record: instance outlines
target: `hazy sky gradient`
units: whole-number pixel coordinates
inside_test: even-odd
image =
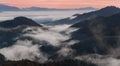
[[[53,8],[75,8],[90,7],[94,7],[99,8],[107,6],[111,6],[111,5],[115,6],[120,7],[120,0],[0,0],[0,3],[9,5],[16,6],[22,8],[24,8],[34,6],[42,7]]]

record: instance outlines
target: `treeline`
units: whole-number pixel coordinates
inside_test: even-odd
[[[67,60],[55,62],[50,62],[42,64],[39,63],[26,60],[21,60],[23,61],[8,61],[4,63],[0,64],[0,66],[97,66],[97,65],[90,63],[82,61],[76,60]]]

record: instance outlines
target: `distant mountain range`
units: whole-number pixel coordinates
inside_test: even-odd
[[[34,10],[38,11],[41,10],[96,10],[98,8],[88,7],[83,8],[71,9],[64,9],[52,8],[46,8],[34,7],[29,7],[31,8],[26,8],[22,10],[31,10],[29,11]]]
[[[21,10],[19,8],[12,6],[11,6],[0,4],[0,11],[16,11]]]
[[[65,9],[53,8],[47,8],[35,7],[23,8],[21,9],[17,7],[13,6],[6,5],[2,4],[0,4],[0,11],[38,11],[51,10],[96,10],[98,8],[88,7],[75,9]]]
[[[83,8],[79,8],[76,10],[96,10],[97,8],[90,7],[87,7]]]

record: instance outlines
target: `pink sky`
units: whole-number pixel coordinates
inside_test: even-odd
[[[19,8],[24,8],[34,6],[42,7],[53,8],[75,8],[90,7],[94,7],[99,8],[107,6],[111,6],[111,5],[115,6],[120,7],[120,0],[0,0],[0,3],[9,5],[14,6],[21,7]]]

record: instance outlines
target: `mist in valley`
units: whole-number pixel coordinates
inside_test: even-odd
[[[107,39],[104,39],[104,32],[101,31],[107,28],[101,23],[103,22],[99,22],[99,19],[104,19],[106,16],[98,19],[96,17],[95,19],[96,21],[94,21],[93,17],[95,17],[94,13],[90,22],[88,18],[86,18],[85,23],[79,21],[79,22],[74,25],[72,24],[53,25],[43,24],[41,23],[47,22],[51,22],[62,19],[67,18],[69,18],[69,20],[74,20],[74,18],[81,17],[80,15],[78,16],[72,16],[75,14],[81,14],[86,13],[91,11],[85,11],[75,10],[73,11],[55,11],[51,12],[47,11],[28,11],[30,12],[22,11],[13,11],[1,12],[0,15],[0,19],[1,23],[2,21],[14,19],[13,21],[15,20],[14,17],[21,16],[23,16],[31,19],[41,25],[41,27],[37,26],[19,26],[10,28],[0,27],[0,31],[4,33],[5,32],[9,32],[7,33],[14,31],[18,33],[20,29],[20,34],[11,39],[14,41],[14,42],[7,46],[7,42],[3,42],[3,46],[5,47],[0,47],[0,54],[4,55],[6,61],[15,61],[26,60],[35,61],[40,63],[55,62],[59,61],[72,59],[73,60],[86,61],[84,62],[96,64],[98,66],[120,66],[120,62],[119,55],[120,47],[114,48],[110,46],[109,45],[108,53],[104,54],[104,52],[108,52],[107,51],[103,51],[103,54],[100,54],[99,51],[105,50],[106,50]],[[98,45],[95,44],[91,45],[93,40],[96,40],[96,43],[101,41],[101,45],[99,42]],[[90,35],[90,44],[88,38],[86,39],[86,36],[89,37],[89,33]],[[93,46],[92,49],[88,50],[85,49],[89,49],[89,47]],[[109,31],[105,33],[105,37],[108,32],[108,36],[109,35]],[[78,40],[82,38],[80,37],[84,37],[81,39],[85,39],[85,40]],[[119,43],[119,39],[115,42]],[[115,31],[116,32],[115,35],[117,32],[119,36],[119,32]],[[119,30],[120,29],[114,28],[117,30]],[[97,21],[98,20],[99,23],[96,23]],[[102,42],[105,44],[104,46],[102,43]],[[88,52],[91,51],[91,53]],[[110,25],[111,27],[111,22]],[[85,48],[80,48],[83,47]],[[82,52],[77,52],[80,51]],[[75,32],[75,36],[74,34]],[[88,39],[88,43],[87,41]],[[106,40],[106,44],[105,42]],[[83,45],[82,43],[83,41]],[[93,49],[93,53],[92,51]],[[83,51],[83,55],[82,53]]]

